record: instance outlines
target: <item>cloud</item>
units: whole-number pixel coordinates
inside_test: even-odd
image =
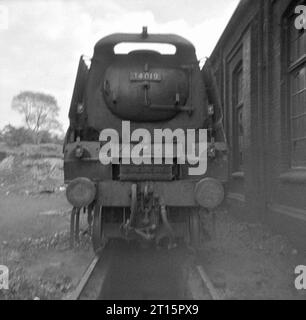
[[[0,127],[10,122],[14,124],[20,123],[20,117],[9,109],[13,96],[24,90],[43,91],[54,95],[58,101],[61,108],[60,119],[66,128],[68,124],[67,116],[75,78],[79,56],[83,53],[92,56],[94,44],[102,37],[115,32],[141,32],[142,25],[148,25],[149,32],[168,33],[176,33],[189,39],[194,43],[199,58],[208,56],[211,52],[239,0],[220,0],[213,2],[205,0],[196,0],[191,2],[187,0],[181,0],[165,2],[160,0],[153,1],[130,0],[100,1],[96,0],[84,1],[39,1],[35,0],[29,1],[14,0],[1,2],[8,7],[9,15],[9,29],[0,32],[0,109],[6,117],[0,117]]]

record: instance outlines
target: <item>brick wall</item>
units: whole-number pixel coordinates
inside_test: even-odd
[[[304,239],[300,234],[306,234],[306,170],[300,174],[305,176],[305,182],[301,177],[293,179],[290,171],[289,160],[289,140],[288,121],[289,117],[287,100],[288,84],[287,78],[286,31],[284,20],[289,9],[297,5],[297,1],[283,0],[262,0],[258,1],[244,0],[240,4],[219,41],[211,57],[211,62],[216,73],[224,107],[226,133],[231,147],[233,143],[232,131],[233,115],[231,101],[232,80],[231,76],[232,66],[240,49],[243,62],[244,122],[245,135],[244,140],[244,175],[230,175],[230,204],[233,212],[239,212],[243,215],[269,222],[278,230],[283,230],[292,235],[292,239]],[[228,171],[233,174],[233,156]]]

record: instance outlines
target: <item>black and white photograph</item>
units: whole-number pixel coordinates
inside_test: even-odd
[[[0,304],[10,301],[100,300],[102,318],[199,317],[205,314],[205,301],[263,301],[306,300],[306,0],[49,0],[0,0]]]

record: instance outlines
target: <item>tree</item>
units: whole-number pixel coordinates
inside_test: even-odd
[[[56,100],[53,96],[46,94],[38,92],[24,91],[19,94],[13,98],[12,105],[12,109],[18,112],[23,116],[25,124],[30,131],[31,131],[33,135],[33,139],[35,143],[40,143],[40,132],[45,131],[50,131],[55,130],[62,131],[62,127],[60,123],[57,119],[59,114],[59,108]]]

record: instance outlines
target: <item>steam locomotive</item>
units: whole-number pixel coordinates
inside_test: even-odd
[[[227,146],[223,128],[222,109],[215,78],[208,62],[201,71],[196,56],[194,46],[187,40],[177,35],[169,34],[149,34],[145,26],[141,34],[112,34],[102,39],[95,45],[93,57],[89,62],[83,55],[80,59],[69,114],[70,124],[64,143],[64,175],[67,186],[67,198],[73,207],[71,215],[71,245],[78,241],[80,212],[86,212],[94,249],[97,253],[108,239],[117,238],[134,239],[161,244],[165,242],[170,247],[175,246],[177,239],[183,239],[197,248],[201,241],[201,216],[214,211],[223,201],[225,196],[224,185],[227,180]],[[144,128],[151,133],[157,128],[164,130],[207,130],[207,171],[199,176],[188,175],[188,164],[182,164],[174,154],[171,162],[163,153],[159,164],[137,164],[124,162],[122,125],[123,121],[128,121],[132,130]],[[119,131],[119,143],[120,149],[116,159],[107,164],[101,164],[101,151],[106,142],[101,140],[100,133],[104,128]],[[115,47],[121,43],[146,45],[151,44],[169,44],[175,48],[174,54],[166,54],[146,48],[123,53],[116,53]],[[178,141],[173,137],[173,145],[177,147]]]

